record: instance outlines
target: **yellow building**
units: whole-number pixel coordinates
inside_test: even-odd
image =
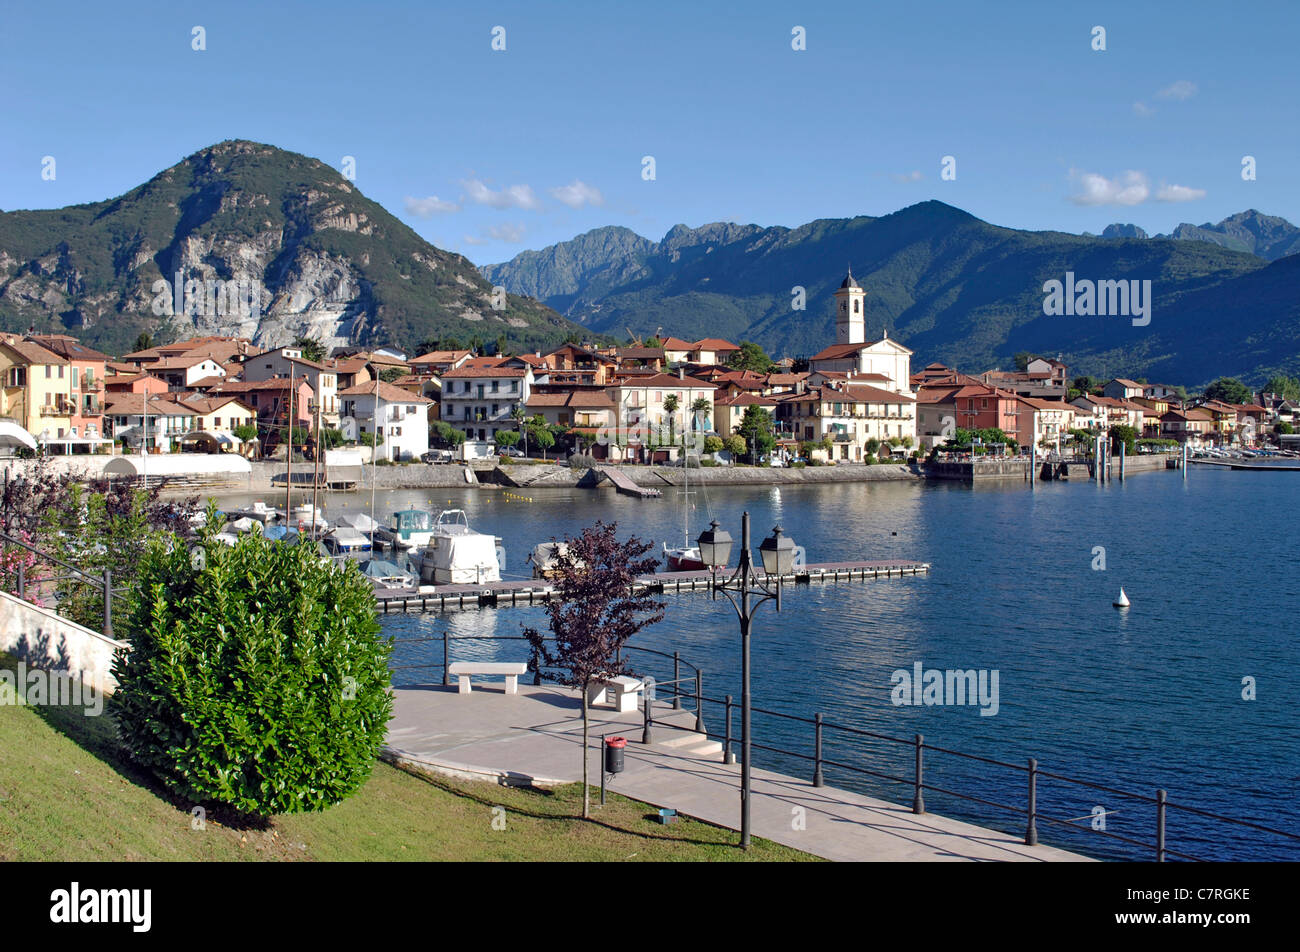
[[[72,420],[78,409],[72,401],[72,368],[70,362],[41,345],[14,335],[0,335],[0,381],[4,382],[0,395],[0,416],[9,417],[26,429],[40,442],[71,438]]]

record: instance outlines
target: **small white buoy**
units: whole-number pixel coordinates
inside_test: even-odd
[[[1120,608],[1126,608],[1130,607],[1130,602],[1122,587],[1117,600],[1113,603],[1113,607]]]

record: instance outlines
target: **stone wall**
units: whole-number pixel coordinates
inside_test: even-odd
[[[51,671],[67,671],[101,691],[111,694],[117,684],[110,671],[115,650],[127,647],[125,642],[112,639],[60,616],[53,611],[18,598],[10,593],[0,592],[0,650],[26,661],[29,665]]]

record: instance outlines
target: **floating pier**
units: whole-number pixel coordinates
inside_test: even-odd
[[[544,603],[556,593],[554,584],[541,578],[476,584],[449,584],[437,586],[423,586],[421,591],[408,590],[394,593],[376,593],[377,606],[381,614],[457,610],[487,606],[492,607]],[[885,579],[929,573],[930,563],[893,560],[819,563],[803,566],[781,577],[782,583],[803,584]],[[710,590],[715,578],[709,571],[661,572],[639,578],[634,584],[634,594],[660,594]],[[718,581],[726,581],[732,572],[728,571],[715,576]],[[757,572],[759,581],[769,580],[763,572]]]

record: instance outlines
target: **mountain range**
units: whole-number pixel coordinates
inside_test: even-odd
[[[670,335],[755,340],[775,355],[812,355],[834,340],[833,294],[849,266],[866,291],[866,332],[873,338],[885,330],[914,351],[917,365],[937,360],[971,371],[1011,366],[1018,351],[1059,355],[1079,373],[1134,376],[1195,386],[1224,374],[1255,382],[1274,372],[1300,373],[1300,254],[1300,228],[1250,209],[1214,225],[1180,225],[1170,236],[1147,237],[1137,226],[1113,225],[1103,237],[1002,228],[935,200],[883,216],[821,219],[794,228],[720,222],[694,227],[675,225],[658,242],[616,225],[479,269],[462,256],[430,245],[334,169],[316,159],[255,142],[230,139],[199,151],[116,199],[58,209],[0,213],[0,331],[68,332],[109,353],[129,352],[141,330],[160,341],[203,334],[241,335],[272,347],[305,335],[332,345],[393,346],[410,351],[432,338],[505,342],[513,350],[544,348],[571,337]],[[1136,327],[1125,317],[1046,316],[1043,285],[1070,272],[1080,279],[1152,281],[1151,323]],[[249,314],[186,306],[183,296],[166,293],[179,273],[183,281],[225,282],[253,289],[258,307]]]
[[[1213,226],[1181,226],[1176,235],[1151,238],[1121,229],[1106,237],[1017,230],[993,225],[940,201],[927,201],[885,216],[817,220],[795,228],[715,223],[696,228],[677,224],[657,243],[620,226],[602,227],[561,243],[480,269],[490,282],[541,301],[594,332],[755,340],[775,355],[810,355],[834,341],[834,294],[849,267],[866,291],[866,331],[869,339],[886,331],[913,351],[922,364],[937,360],[972,371],[1011,366],[1017,351],[1059,355],[1080,374],[1138,376],[1195,386],[1225,374],[1256,382],[1272,373],[1300,371],[1300,256],[1286,256],[1300,232],[1288,222],[1249,210]],[[1065,280],[1068,271],[1083,280],[1151,281],[1152,320],[1144,327],[1124,317],[1064,317],[1044,314],[1044,282]]]
[[[537,301],[512,296],[493,302],[492,288],[465,257],[433,247],[331,167],[315,159],[259,143],[231,139],[199,151],[123,195],[106,201],[57,209],[0,213],[0,330],[70,333],[111,354],[130,351],[139,332],[147,331],[158,341],[204,334],[243,335],[266,347],[286,344],[302,334],[328,345],[394,345],[410,349],[427,338],[454,335],[466,344],[475,336],[488,343],[502,335],[517,348],[556,344],[579,329]],[[184,281],[221,281],[248,288],[257,299],[244,313],[222,312],[212,295],[187,310],[184,297],[158,293],[159,280],[175,284],[178,272]]]

